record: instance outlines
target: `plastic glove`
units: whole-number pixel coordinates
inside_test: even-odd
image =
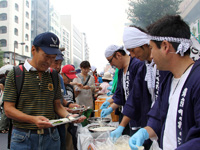
[[[110,86],[106,89],[110,91],[112,90],[112,86]]]
[[[130,146],[132,150],[138,150],[137,146],[142,146],[145,140],[149,139],[149,135],[146,129],[142,128],[138,130],[129,140],[129,146]]]
[[[100,109],[102,110],[103,109],[107,109],[107,107],[111,104],[107,101],[106,101],[101,105]]]
[[[109,82],[109,85],[112,86],[113,84],[113,80]]]
[[[112,142],[114,142],[115,143],[120,136],[121,136],[123,131],[125,127],[121,126],[118,126],[118,128],[110,133],[110,135]]]
[[[109,97],[105,99],[107,100],[105,101],[107,101],[113,97]]]
[[[113,94],[110,90],[107,94],[107,96],[113,95]]]
[[[112,113],[113,110],[112,107],[107,108],[109,109],[103,109],[101,112],[101,117],[104,118],[108,115]]]

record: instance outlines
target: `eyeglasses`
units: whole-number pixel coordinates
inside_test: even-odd
[[[115,57],[116,53],[114,53],[114,54],[110,60],[107,61],[110,63],[112,63],[113,58]]]

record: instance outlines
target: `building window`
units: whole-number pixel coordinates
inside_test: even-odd
[[[18,11],[19,11],[19,6],[16,2],[15,4],[15,10]]]
[[[18,29],[16,27],[14,30],[14,33],[17,37],[18,35]]]
[[[0,8],[6,8],[7,6],[7,1],[0,1]]]
[[[16,41],[14,41],[14,48],[18,48],[18,42]]]
[[[1,26],[0,29],[0,34],[8,33],[7,32],[7,27],[5,26]]]
[[[1,15],[0,13],[0,21],[8,20],[7,19],[7,14],[6,13],[2,13]]]
[[[7,41],[5,39],[1,39],[0,42],[0,47],[6,47],[7,45]]]
[[[26,5],[29,9],[29,2],[30,1],[26,0]]]
[[[15,16],[15,22],[18,23],[19,21],[19,20],[17,16]]]
[[[29,29],[29,25],[30,24],[26,23],[26,29]]]
[[[28,41],[29,41],[29,35],[27,33],[25,36],[25,40]]]
[[[30,13],[26,12],[26,16],[29,20],[29,14]]]
[[[25,47],[25,52],[29,52],[29,49],[27,45]]]

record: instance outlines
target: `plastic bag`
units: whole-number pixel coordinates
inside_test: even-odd
[[[114,145],[115,149],[116,150],[131,150],[130,146],[129,148],[129,142],[128,144],[130,136],[126,135],[121,136],[119,139],[118,139]]]
[[[93,142],[93,138],[92,136],[86,127],[82,127],[82,125],[80,124],[78,124],[77,133],[78,140],[77,142],[77,146],[78,150],[87,150],[89,145]]]
[[[151,147],[150,150],[161,150],[159,147],[158,142],[155,140],[154,139]]]
[[[84,127],[83,127],[80,125],[79,125],[77,130],[78,136],[78,142],[77,146],[78,150],[131,150],[128,143],[130,136],[126,135],[121,136],[116,142],[117,143],[113,143],[110,138],[110,132],[102,132],[104,133],[95,132],[93,133],[89,132],[88,127],[90,124],[88,126]],[[113,125],[115,125],[116,124],[111,124]],[[108,123],[110,124],[112,123]],[[117,127],[117,124],[116,125]]]
[[[121,136],[116,142],[117,143],[113,143],[110,138],[110,132],[108,132],[101,134],[96,140],[95,138],[93,145],[94,143],[95,149],[96,150],[131,150],[130,146],[129,148],[129,143],[128,143],[130,136],[126,135]]]
[[[111,132],[107,132],[103,133],[96,138],[93,143],[95,147],[96,150],[111,150],[114,144],[112,143],[109,137],[110,133]]]

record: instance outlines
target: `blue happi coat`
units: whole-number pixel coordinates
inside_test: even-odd
[[[131,58],[130,61],[129,66],[127,72],[130,75],[126,77],[128,78],[127,81],[127,85],[128,91],[127,89],[128,93],[127,94],[128,96],[132,88],[136,74],[137,74],[138,70],[138,69],[145,63],[141,61],[134,57],[135,58]],[[115,92],[112,98],[113,98],[114,102],[115,103],[119,105],[124,106],[126,102],[125,95],[123,87],[123,69],[120,69],[118,73],[118,78],[117,87]]]
[[[177,138],[177,150],[199,150],[200,148],[200,60],[199,60],[195,62],[195,63],[183,86],[179,100],[177,111],[177,118],[176,127],[177,133],[175,133]],[[165,123],[167,115],[169,104],[169,97],[171,85],[171,80],[173,76],[170,72],[166,77],[166,78],[160,87],[159,95],[153,107],[150,111],[149,113],[149,117],[150,117],[148,121],[147,126],[150,126],[156,133],[160,140],[160,147],[163,148],[163,136],[165,127]]]
[[[147,125],[148,115],[147,115],[150,109],[151,109],[152,103],[151,95],[149,92],[147,84],[147,80],[146,82],[145,79],[147,69],[145,64],[141,67],[140,67],[134,81],[133,87],[131,92],[124,107],[123,114],[131,118],[130,125],[132,127],[144,127]],[[167,71],[162,71],[156,70],[155,89],[155,97],[157,98],[160,84],[168,73]]]

